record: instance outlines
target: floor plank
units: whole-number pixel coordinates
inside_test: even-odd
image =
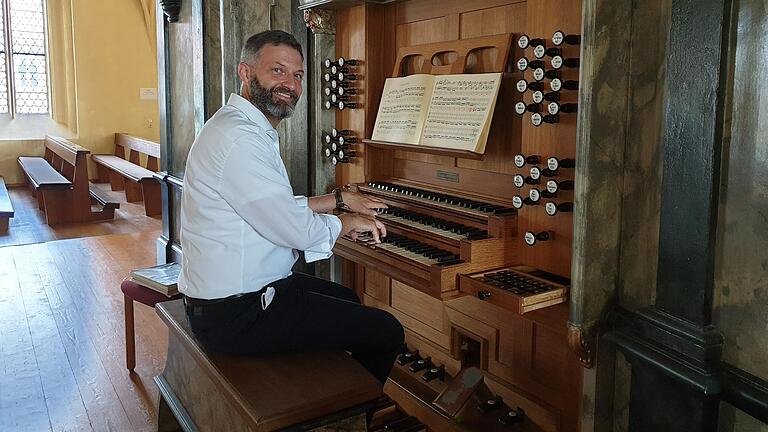
[[[140,305],[136,306],[137,364],[135,373],[129,373],[125,367],[124,352],[123,297],[118,285],[131,269],[153,264],[158,229],[124,234],[117,234],[26,245],[0,247],[0,431],[90,430],[103,431],[155,431],[158,392],[151,378],[162,371],[167,345],[167,330],[151,308]]]

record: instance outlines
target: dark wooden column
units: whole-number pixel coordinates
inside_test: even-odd
[[[629,430],[633,432],[682,431],[716,431],[721,384],[722,336],[712,327],[713,282],[723,128],[723,111],[725,107],[731,13],[731,0],[671,0],[671,21],[667,59],[664,112],[663,167],[658,270],[655,305],[632,313],[619,309],[613,316],[613,329],[605,336],[624,353],[632,368],[630,399]]]

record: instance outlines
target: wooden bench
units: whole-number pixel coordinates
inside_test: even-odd
[[[38,202],[38,206],[45,214],[48,225],[63,223],[100,221],[113,219],[115,209],[119,207],[119,203],[107,200],[91,189],[88,179],[86,154],[90,151],[61,137],[45,136],[45,157],[19,157],[18,161]],[[100,207],[94,211],[92,202]]]
[[[158,413],[158,430],[192,430],[239,431],[312,430],[323,425],[344,424],[346,431],[365,431],[365,411],[381,394],[381,387],[378,381],[350,356],[343,352],[318,352],[244,356],[208,352],[196,340],[187,321],[182,299],[156,304],[157,313],[169,328],[169,341],[166,365],[163,373],[155,378],[161,397]]]
[[[0,232],[3,232],[7,231],[9,224],[9,218],[13,218],[14,214],[13,208],[3,179],[0,175]]]
[[[112,190],[124,190],[127,202],[133,202],[144,201],[146,216],[161,215],[162,209],[160,185],[157,179],[153,178],[153,174],[159,170],[160,147],[158,143],[121,133],[116,133],[114,138],[115,146],[114,155],[92,155],[91,158],[97,169],[97,181],[111,184]],[[146,168],[141,166],[141,153],[147,156]],[[126,159],[126,149],[129,153]]]

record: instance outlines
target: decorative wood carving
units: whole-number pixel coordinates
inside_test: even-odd
[[[315,34],[336,34],[335,17],[336,15],[334,11],[322,9],[308,9],[303,13],[306,26]]]
[[[167,17],[168,22],[178,22],[179,18],[179,14],[181,9],[181,0],[160,0],[160,5],[162,8],[164,13]]]
[[[582,327],[568,323],[568,341],[570,349],[577,355],[582,366],[585,368],[591,369],[594,365],[595,349],[595,337],[591,334],[585,333]]]

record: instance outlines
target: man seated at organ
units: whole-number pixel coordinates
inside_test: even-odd
[[[403,329],[398,320],[386,311],[362,305],[354,292],[338,284],[290,271],[302,250],[308,262],[329,258],[338,236],[370,233],[377,243],[387,234],[384,225],[375,219],[376,209],[387,206],[376,198],[348,191],[308,198],[294,195],[280,153],[276,127],[282,119],[290,116],[301,94],[304,75],[302,48],[293,36],[281,31],[266,31],[250,37],[245,44],[237,71],[242,84],[240,94],[232,94],[227,103],[203,127],[190,150],[186,167],[181,208],[181,243],[184,253],[178,287],[184,295],[188,320],[198,339],[209,349],[240,354],[337,349],[348,351],[383,384],[404,341]],[[338,216],[329,213],[340,206],[349,211]]]

